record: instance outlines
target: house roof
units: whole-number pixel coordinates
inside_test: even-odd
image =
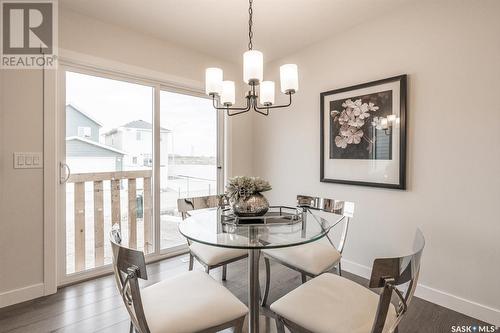
[[[151,130],[152,128],[152,124],[143,120],[135,120],[121,126],[121,127],[139,129],[147,129]],[[171,131],[165,128],[161,127],[160,126],[160,131],[165,132],[171,132]]]
[[[90,120],[95,123],[100,127],[103,127],[103,124],[97,120],[96,119],[80,109],[73,104],[70,103],[66,105],[66,111],[67,113],[68,109],[72,109],[81,114]]]
[[[76,136],[66,137],[66,141],[70,141],[74,140],[82,142],[93,146],[99,148],[110,151],[111,152],[122,155],[126,155],[126,152],[123,151],[97,142],[80,137]]]

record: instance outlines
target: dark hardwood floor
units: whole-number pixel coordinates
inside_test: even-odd
[[[116,289],[112,276],[106,276],[60,289],[56,294],[0,309],[0,332],[105,332],[128,332],[129,324],[128,316]],[[419,332],[451,332],[452,325],[487,325],[475,319],[415,297],[409,308],[408,313],[400,325],[399,333]],[[300,274],[279,265],[272,265],[272,287],[269,301],[273,301],[300,285]],[[149,280],[143,284],[148,285],[187,270],[186,255],[153,263],[148,266]],[[228,268],[228,278],[224,285],[236,295],[243,302],[247,303],[247,291],[246,260],[231,264]],[[345,276],[359,283],[366,285],[367,281],[351,274],[345,273]],[[210,273],[215,278],[220,281],[221,269],[216,269]],[[199,265],[195,269],[202,269]]]

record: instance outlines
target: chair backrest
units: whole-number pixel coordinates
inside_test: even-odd
[[[317,210],[338,215],[342,215],[344,220],[343,230],[341,236],[340,241],[336,249],[342,254],[346,240],[350,221],[354,214],[354,208],[355,206],[353,202],[324,198],[310,196],[304,195],[297,195],[297,207],[305,209],[310,209]],[[326,235],[331,244],[334,245],[331,239]]]
[[[189,212],[194,210],[221,207],[227,206],[227,198],[223,195],[212,195],[208,196],[185,198],[181,198],[177,200],[177,204],[178,210],[181,214],[183,220],[184,219],[189,216]]]
[[[372,329],[372,333],[378,333],[383,331],[388,311],[394,291],[398,298],[397,319],[392,328],[396,328],[405,313],[410,302],[414,294],[419,274],[421,257],[425,246],[425,239],[421,231],[418,228],[414,241],[412,254],[403,257],[385,258],[378,258],[374,260],[369,286],[371,288],[384,288],[380,295],[377,313]],[[399,290],[397,286],[409,283],[404,293]]]
[[[147,324],[143,308],[138,279],[142,279],[147,280],[147,271],[143,252],[128,248],[121,245],[121,235],[119,225],[114,224],[110,233],[110,240],[112,248],[113,262],[113,267],[116,283],[119,291],[132,322],[137,332],[142,333],[149,333],[150,331]]]

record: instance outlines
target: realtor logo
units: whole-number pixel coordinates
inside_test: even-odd
[[[57,14],[56,10],[57,4],[53,1],[9,1],[1,0],[2,31],[1,36],[2,39],[1,44],[2,48],[1,55],[1,68],[26,69],[55,68],[57,44],[56,25]]]

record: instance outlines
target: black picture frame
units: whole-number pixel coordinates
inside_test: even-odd
[[[320,93],[320,182],[365,186],[404,190],[406,190],[406,168],[407,126],[407,74],[397,76],[356,85],[328,91]],[[325,97],[330,95],[347,92],[398,81],[399,81],[400,96],[399,105],[400,109],[399,138],[399,183],[388,183],[363,181],[329,178],[325,178],[325,113]]]

